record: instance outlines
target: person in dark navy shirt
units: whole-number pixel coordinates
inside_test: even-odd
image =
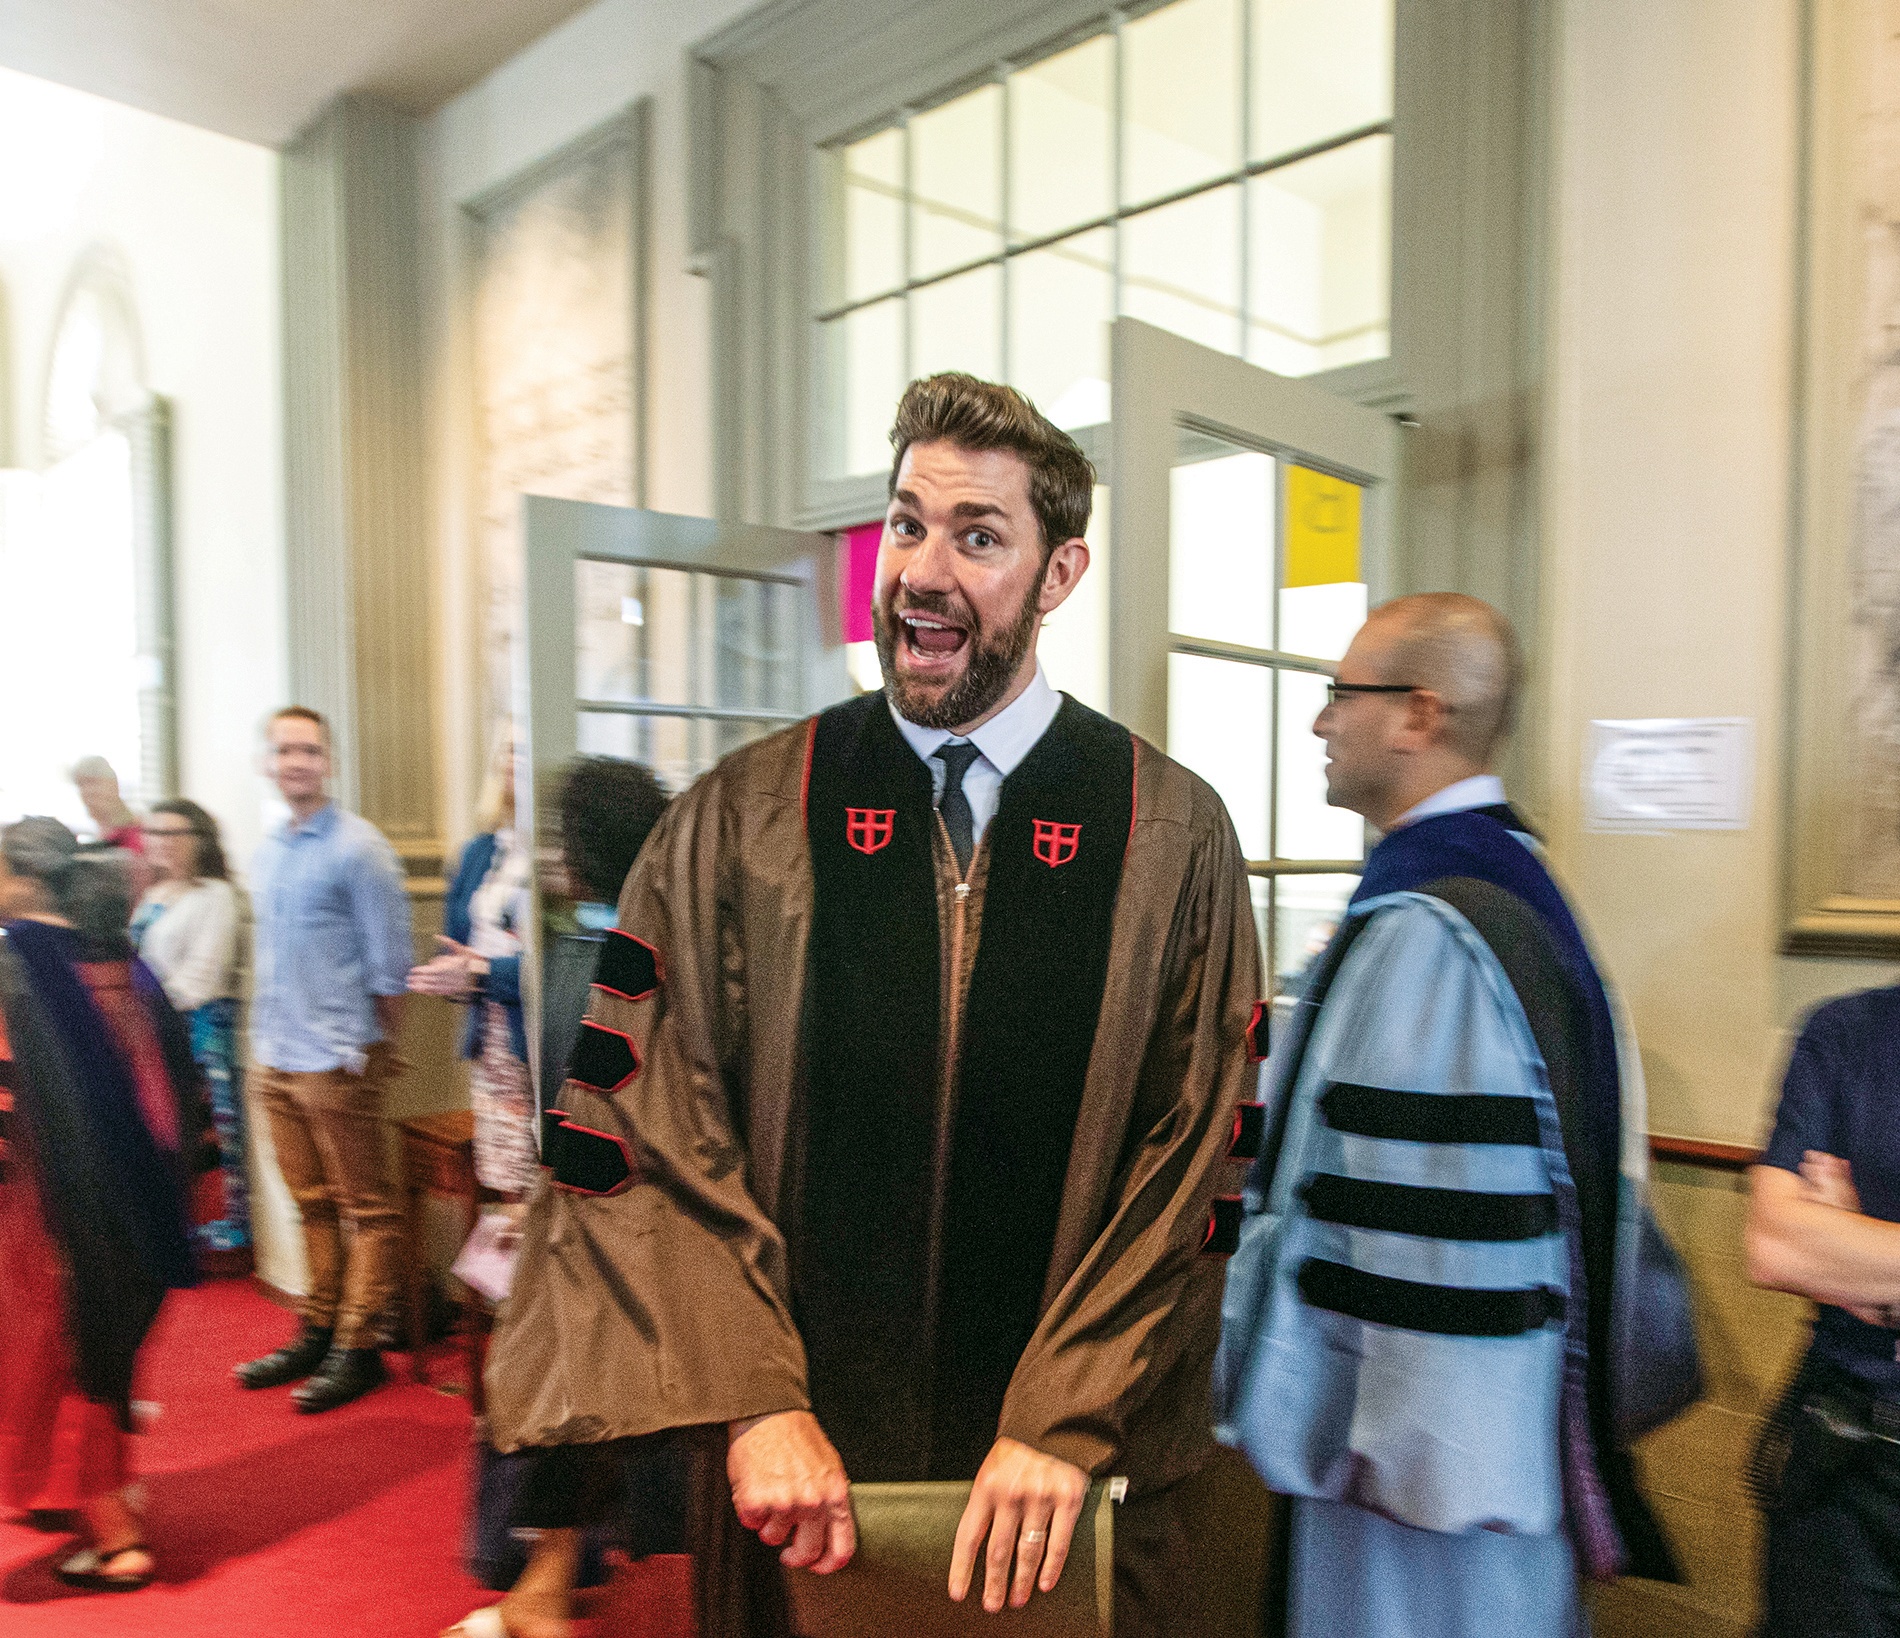
[[[1768,1514],[1764,1577],[1766,1637],[1900,1635],[1900,985],[1841,997],[1812,1012],[1793,1051],[1771,1142],[1753,1172],[1747,1247],[1749,1277],[1758,1285],[1806,1296],[1820,1304],[1809,1351],[1757,1454],[1756,1472]]]

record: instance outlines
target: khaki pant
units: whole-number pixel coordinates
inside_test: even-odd
[[[300,1211],[308,1265],[308,1291],[301,1315],[309,1325],[335,1328],[334,1346],[345,1349],[379,1346],[381,1318],[393,1309],[401,1266],[404,1220],[399,1194],[389,1175],[383,1108],[385,1087],[400,1065],[390,1045],[372,1045],[363,1075],[342,1068],[321,1072],[291,1072],[263,1066],[254,1069],[254,1083],[268,1119],[279,1168]],[[346,1218],[352,1230],[346,1255],[342,1224]]]

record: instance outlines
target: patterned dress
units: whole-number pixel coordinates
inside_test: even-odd
[[[202,1250],[226,1253],[244,1252],[251,1244],[246,1133],[237,1029],[239,1006],[234,994],[238,959],[237,894],[227,881],[200,880],[181,891],[173,884],[160,884],[142,898],[130,928],[132,942],[166,987],[167,994],[187,1023],[193,1056],[205,1079],[217,1152],[216,1177],[195,1192],[195,1237]]]
[[[470,1094],[474,1120],[474,1160],[478,1178],[487,1187],[511,1196],[525,1194],[534,1181],[538,1158],[534,1137],[535,1112],[529,1066],[514,1050],[509,1009],[500,1001],[480,999],[479,1048],[470,1060]],[[509,830],[497,833],[493,862],[470,902],[470,947],[490,962],[521,955],[524,945],[519,931],[530,911],[531,858]]]

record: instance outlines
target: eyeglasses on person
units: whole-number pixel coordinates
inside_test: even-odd
[[[1327,701],[1329,705],[1337,705],[1343,696],[1366,694],[1407,694],[1420,691],[1419,685],[1385,684],[1356,684],[1331,680],[1327,687]]]

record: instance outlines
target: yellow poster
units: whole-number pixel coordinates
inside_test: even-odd
[[[1295,464],[1287,468],[1285,484],[1285,586],[1289,588],[1361,581],[1361,486]]]

